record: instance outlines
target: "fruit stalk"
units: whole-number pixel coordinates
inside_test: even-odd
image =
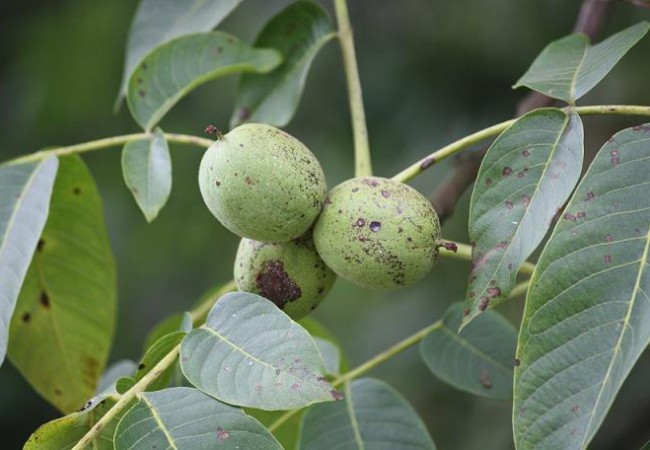
[[[346,0],[335,0],[335,8],[339,32],[339,37],[347,83],[353,130],[355,154],[355,176],[372,176],[372,170],[368,138],[361,86],[355,52],[353,37]]]

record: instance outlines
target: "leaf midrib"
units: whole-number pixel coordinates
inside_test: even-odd
[[[239,346],[212,328],[206,326],[200,327],[206,330],[213,334],[220,340],[231,346],[235,350],[240,352],[247,357],[260,364],[270,369],[274,370],[279,370],[286,375],[291,378],[299,381],[306,382],[311,385],[322,390],[322,387],[317,384],[312,383],[308,378],[302,378],[292,374],[284,368],[274,366],[260,359],[252,354],[248,352],[243,348]]]
[[[619,338],[617,342],[607,371],[603,379],[602,384],[592,410],[592,413],[586,427],[580,447],[584,448],[586,444],[595,415],[593,412],[596,410],[601,400],[605,387],[609,381],[616,357],[620,351],[623,338],[626,334],[627,327],[631,328],[629,324],[633,308],[637,295],[640,290],[641,280],[648,262],[648,256],[650,252],[650,227],[646,234],[646,244],[641,258],[636,281],[632,291],[628,309]]]

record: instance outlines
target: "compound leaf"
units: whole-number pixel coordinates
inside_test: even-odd
[[[418,414],[396,391],[381,381],[365,378],[346,384],[344,401],[312,406],[304,416],[299,448],[301,450],[329,450],[334,448],[344,450],[376,450],[380,449],[403,450],[434,450],[435,446]]]
[[[46,222],[52,190],[58,167],[57,157],[50,157],[44,160],[31,163],[0,165],[0,248],[0,278],[2,287],[0,291],[0,366],[4,360],[7,351],[9,326],[21,288],[40,235]]]
[[[168,145],[162,130],[158,128],[148,138],[132,141],[126,144],[122,152],[122,169],[126,185],[130,190],[148,222],[153,221],[167,201],[171,192],[172,182],[172,165]]]
[[[515,83],[514,88],[525,86],[551,97],[573,103],[597,85],[614,67],[618,62],[647,32],[650,26],[649,22],[641,22],[610,37],[597,45],[591,46],[586,35],[582,34],[574,34],[551,43],[542,51],[525,74]]]
[[[182,97],[201,84],[223,75],[238,72],[248,72],[265,73],[275,68],[281,61],[281,56],[277,51],[270,49],[259,49],[253,48],[231,35],[220,32],[193,34],[177,38],[157,48],[146,56],[136,67],[129,81],[127,101],[134,119],[146,130],[152,129],[162,118]]]
[[[245,122],[260,122],[282,127],[287,125],[297,109],[311,63],[319,51],[325,44],[336,36],[329,14],[319,5],[311,1],[299,1],[290,5],[273,18],[262,30],[255,42],[255,47],[272,48],[278,50],[284,57],[283,63],[270,73],[258,75],[254,74],[246,74],[242,76],[239,87],[234,111],[231,120],[231,128]]]
[[[489,307],[506,298],[514,286],[518,269],[541,242],[558,210],[568,198],[579,179],[583,157],[583,127],[579,116],[574,113],[566,114],[558,109],[540,109],[524,115],[498,137],[489,149],[481,165],[471,198],[469,225],[470,238],[475,244],[466,302],[466,315],[463,321],[463,326]]]
[[[148,450],[153,448],[185,450],[206,449],[233,449],[282,450],[282,448],[272,435],[255,419],[244,414],[242,410],[219,402],[195,389],[180,387],[154,392],[149,392],[138,395],[138,401],[121,419],[116,430],[114,440],[116,449]]]
[[[235,405],[270,410],[289,409],[307,406],[313,403],[338,399],[340,394],[334,390],[324,377],[325,365],[316,344],[308,332],[292,320],[271,302],[255,294],[236,292],[224,295],[211,310],[204,326],[190,332],[184,339],[181,346],[181,367],[186,377],[194,386],[223,402]]]
[[[517,448],[521,450],[546,448],[583,449],[596,433],[624,380],[650,341],[650,179],[650,123],[621,131],[602,147],[573,196],[542,254],[532,279],[521,328],[517,353],[521,365],[515,369],[514,412],[514,432]]]
[[[459,302],[451,306],[445,314],[441,326],[435,329],[423,339],[420,345],[420,352],[425,363],[432,372],[443,381],[457,388],[477,395],[500,400],[510,400],[512,396],[512,383],[515,351],[517,340],[517,331],[509,322],[496,312],[488,311],[475,320],[460,332],[457,331],[463,316],[463,306]]]
[[[136,67],[148,53],[157,47],[177,37],[198,32],[206,32],[212,29],[240,4],[242,0],[141,0],[130,28],[127,43],[124,70],[120,89],[116,103],[116,109],[120,104],[122,99],[126,94],[129,79]]]
[[[116,306],[116,270],[104,221],[101,200],[93,179],[80,157],[74,155],[60,158],[58,171],[51,199],[50,213],[21,291],[11,325],[9,351],[11,361],[39,393],[63,412],[75,411],[94,395],[109,354],[114,329]]]

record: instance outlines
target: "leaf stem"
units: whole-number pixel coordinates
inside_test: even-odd
[[[180,344],[171,350],[140,380],[121,396],[114,406],[107,411],[100,419],[77,443],[71,450],[82,450],[87,446],[100,434],[101,430],[123,410],[124,410],[135,397],[146,390],[146,388],[165,372],[165,370],[175,363],[180,351]],[[195,325],[202,320],[210,309],[219,298],[225,294],[235,289],[235,285],[234,281],[230,281],[218,289],[204,301],[190,312]]]
[[[518,119],[512,119],[489,127],[469,135],[446,146],[432,153],[428,156],[418,161],[405,169],[393,177],[393,181],[406,182],[414,178],[429,168],[442,160],[484,140],[498,135],[515,122]],[[565,110],[570,110],[582,115],[627,115],[650,116],[650,106],[630,105],[593,105],[569,108],[568,106]]]
[[[352,121],[355,153],[355,176],[372,176],[372,170],[369,143],[362,95],[362,91],[355,52],[353,37],[346,0],[335,0],[334,4],[339,30],[339,37],[347,83]]]
[[[127,407],[132,400],[139,394],[145,391],[148,386],[170,366],[175,362],[180,350],[180,345],[177,345],[154,366],[145,376],[122,395],[112,408],[109,409],[81,439],[77,443],[71,450],[81,450],[90,444],[99,435],[103,428],[123,410]]]
[[[152,134],[150,133],[136,133],[105,138],[69,146],[59,147],[40,151],[20,157],[9,162],[11,164],[17,164],[41,160],[53,155],[56,156],[63,156],[71,154],[87,152],[115,146],[120,146],[132,141],[149,138]],[[165,139],[169,142],[187,144],[205,148],[209,147],[214,141],[196,136],[171,133],[164,133]]]
[[[472,246],[467,244],[453,241],[445,240],[445,242],[453,244],[457,247],[456,251],[446,249],[446,248],[440,246],[439,251],[440,256],[445,257],[462,260],[468,261],[472,261]],[[520,273],[530,275],[534,272],[535,268],[535,264],[530,262],[524,262],[520,268]]]

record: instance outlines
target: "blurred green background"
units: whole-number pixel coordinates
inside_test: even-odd
[[[447,2],[428,0],[393,1],[357,0],[350,2],[376,175],[389,176],[431,151],[480,128],[510,118],[525,92],[509,89],[543,46],[571,31],[581,2],[561,0],[507,0]],[[139,130],[124,106],[117,116],[111,112],[120,80],[127,31],[137,3],[132,0],[93,2],[81,0],[44,0],[27,2],[3,2],[0,8],[0,160],[53,145],[65,145]],[[122,180],[118,147],[85,155],[104,200],[107,223],[119,270],[119,318],[111,361],[139,358],[145,336],[152,326],[171,313],[189,309],[203,291],[230,278],[238,239],[218,224],[203,205],[195,179],[202,150],[173,145],[174,185],[169,203],[154,223],[148,226]],[[369,292],[339,280],[330,295],[314,316],[339,336],[353,366],[440,317],[450,303],[464,299],[469,264],[445,259],[428,278],[413,287],[387,292]],[[478,399],[442,384],[427,371],[414,347],[370,373],[390,383],[407,397],[425,420],[439,449],[513,449],[510,420],[511,404]],[[306,143],[321,161],[331,187],[353,175],[352,143],[344,80],[337,43],[329,43],[314,63],[298,113],[287,130]],[[650,359],[646,353],[632,373],[590,449],[639,449],[650,437]],[[30,433],[43,423],[58,416],[56,411],[34,393],[8,362],[0,370],[0,449],[20,449]],[[231,76],[202,86],[181,102],[160,124],[165,131],[200,135],[208,123],[227,128],[238,78]],[[580,103],[616,103],[649,104],[650,38],[646,39],[629,54],[606,80]],[[282,0],[248,0],[219,27],[250,42],[267,19],[290,2]],[[641,118],[585,118],[588,151],[594,152],[615,130],[640,122]],[[650,12],[622,3],[615,7],[608,34],[650,17]],[[446,238],[467,241],[467,193],[443,231]],[[429,194],[448,169],[447,161],[423,174],[412,185]],[[522,305],[515,300],[500,310],[517,322]]]

